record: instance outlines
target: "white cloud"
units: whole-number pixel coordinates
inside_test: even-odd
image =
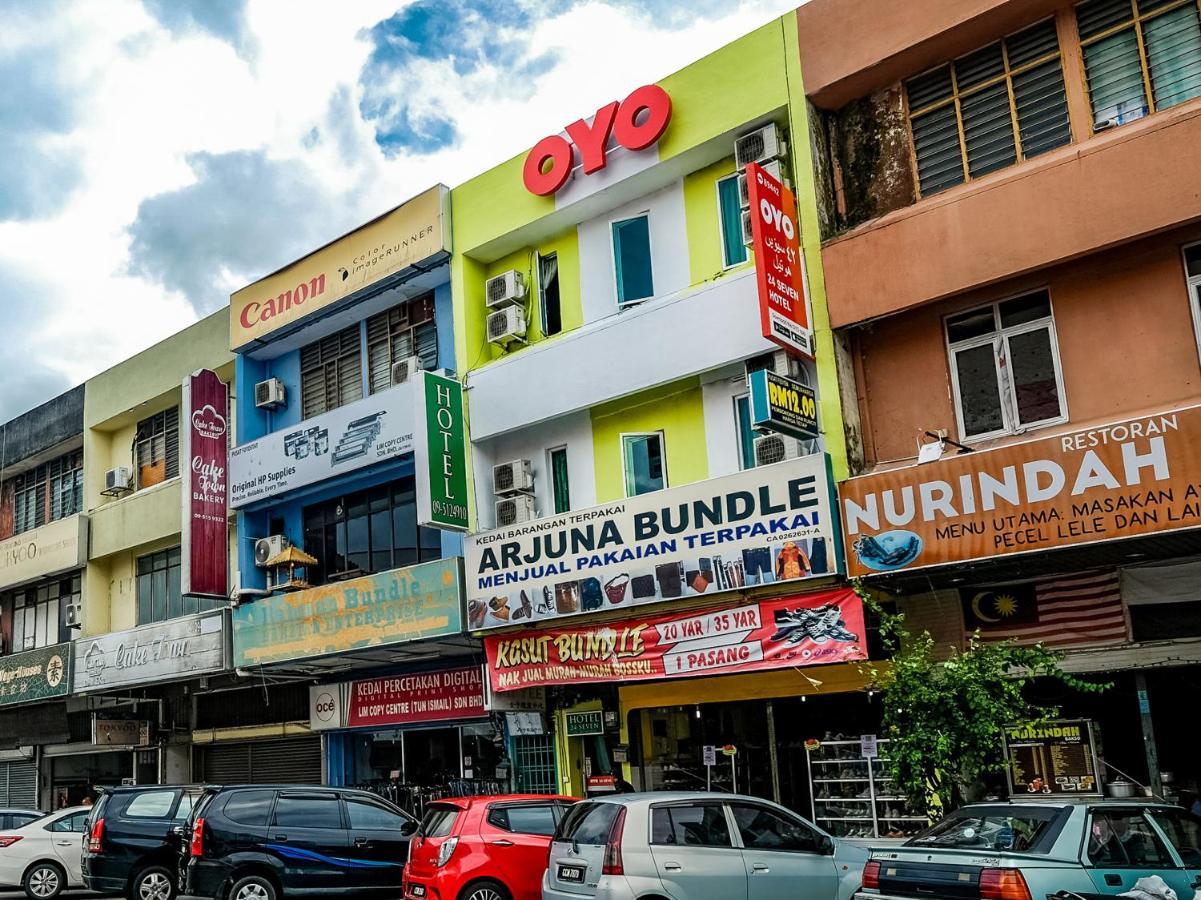
[[[3,312],[21,331],[21,354],[0,357],[0,366],[10,368],[18,357],[42,374],[0,399],[0,421],[42,401],[47,385],[70,386],[187,325],[197,317],[206,298],[183,294],[210,268],[214,292],[224,294],[283,262],[272,254],[296,251],[294,240],[318,241],[338,234],[348,222],[363,221],[438,181],[453,185],[525,149],[543,135],[646,82],[659,78],[791,8],[789,0],[747,0],[711,15],[695,15],[683,26],[641,12],[628,1],[527,0],[547,10],[519,34],[537,54],[554,53],[554,65],[531,78],[518,79],[508,67],[488,63],[461,75],[448,60],[421,61],[392,73],[389,88],[403,98],[421,98],[418,110],[448,115],[456,124],[457,141],[433,154],[384,156],[360,110],[362,70],[372,50],[366,31],[409,3],[385,0],[338,3],[249,0],[244,19],[245,39],[236,46],[200,27],[165,26],[137,0],[65,0],[47,5],[44,15],[10,17],[0,35],[0,64],[31,47],[51,55],[74,117],[69,129],[46,136],[47,146],[70,156],[80,180],[60,207],[38,219],[0,221],[0,272],[19,277],[25,315]],[[262,261],[249,262],[231,245],[227,257],[215,246],[196,247],[197,258],[162,258],[157,266],[131,265],[131,228],[147,200],[180,191],[200,197],[195,153],[211,159],[246,152],[286,173],[311,173],[311,193],[284,204],[295,217],[299,208],[311,208],[311,220],[300,223],[276,215],[267,196],[230,197],[223,206],[232,240],[242,240],[250,226],[264,247]],[[171,251],[184,257],[192,250],[185,228]],[[218,204],[206,201],[203,208],[180,206],[181,214],[201,216]],[[680,0],[673,19],[692,4]]]

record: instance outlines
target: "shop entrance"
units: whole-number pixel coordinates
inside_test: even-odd
[[[58,809],[78,805],[83,802],[85,796],[95,797],[96,787],[108,787],[134,783],[135,771],[135,751],[123,750],[48,757],[51,808]],[[149,783],[157,781],[157,768],[154,776]]]
[[[636,787],[647,790],[698,790],[733,791],[774,800],[807,817],[812,815],[812,786],[806,741],[858,740],[862,734],[874,734],[880,729],[881,709],[864,691],[840,694],[709,703],[645,709],[631,714],[630,734],[641,734],[641,759],[631,768]],[[716,748],[715,765],[705,767],[706,746]]]

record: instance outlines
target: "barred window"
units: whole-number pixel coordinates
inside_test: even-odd
[[[1201,22],[1198,0],[1090,0],[1076,7],[1077,25],[1082,48],[1094,124],[1097,129],[1123,124],[1201,95]]]
[[[9,593],[2,603],[12,611],[12,638],[10,652],[14,653],[49,646],[73,639],[72,626],[68,624],[68,610],[78,607],[81,595],[81,576],[73,575]]]
[[[302,418],[307,419],[361,399],[363,394],[359,324],[355,324],[303,347],[300,352],[301,365]]]
[[[76,451],[53,460],[13,479],[13,534],[31,530],[52,521],[82,512],[82,451]]]
[[[391,368],[393,364],[412,356],[419,356],[423,369],[436,369],[438,365],[437,333],[434,318],[435,301],[432,291],[369,318],[367,322],[369,393],[373,394],[392,386]]]
[[[922,195],[933,194],[1069,143],[1071,136],[1060,52],[1054,20],[1048,20],[905,82],[910,124],[916,154],[918,185]]]
[[[137,426],[135,442],[135,457],[139,489],[152,486],[179,475],[179,416],[178,407],[172,407],[139,422]]]

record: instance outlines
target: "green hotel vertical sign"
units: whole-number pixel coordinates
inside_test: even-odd
[[[416,461],[418,476],[418,522],[423,525],[464,531],[468,530],[467,468],[463,393],[461,384],[455,379],[431,372],[421,372],[421,399],[423,410],[419,410],[415,439]]]

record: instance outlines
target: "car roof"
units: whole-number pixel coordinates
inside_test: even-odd
[[[35,814],[40,816],[44,814],[40,811],[32,808],[10,807],[0,808],[0,814]]]
[[[180,789],[202,789],[207,786],[203,784],[148,784],[140,785],[102,786],[97,789],[100,793],[111,794],[119,794],[136,793],[157,790]]]
[[[508,803],[561,801],[571,803],[578,802],[580,798],[563,795],[525,793],[525,794],[516,793],[514,794],[479,795],[461,797],[451,797],[430,801],[426,806],[441,805],[448,805],[457,807],[461,809],[469,809],[476,806],[494,803]]]
[[[1009,806],[1041,806],[1058,808],[1068,806],[1107,806],[1120,807],[1141,806],[1172,807],[1177,805],[1163,800],[1145,797],[1138,797],[1123,799],[1094,796],[1036,797],[1025,797],[1020,796],[989,801],[980,801],[968,805],[962,808]]]
[[[630,806],[642,804],[683,802],[688,801],[737,801],[775,805],[772,801],[747,795],[711,792],[691,792],[679,791],[673,792],[655,791],[612,794],[588,798],[588,802],[604,802]]]

